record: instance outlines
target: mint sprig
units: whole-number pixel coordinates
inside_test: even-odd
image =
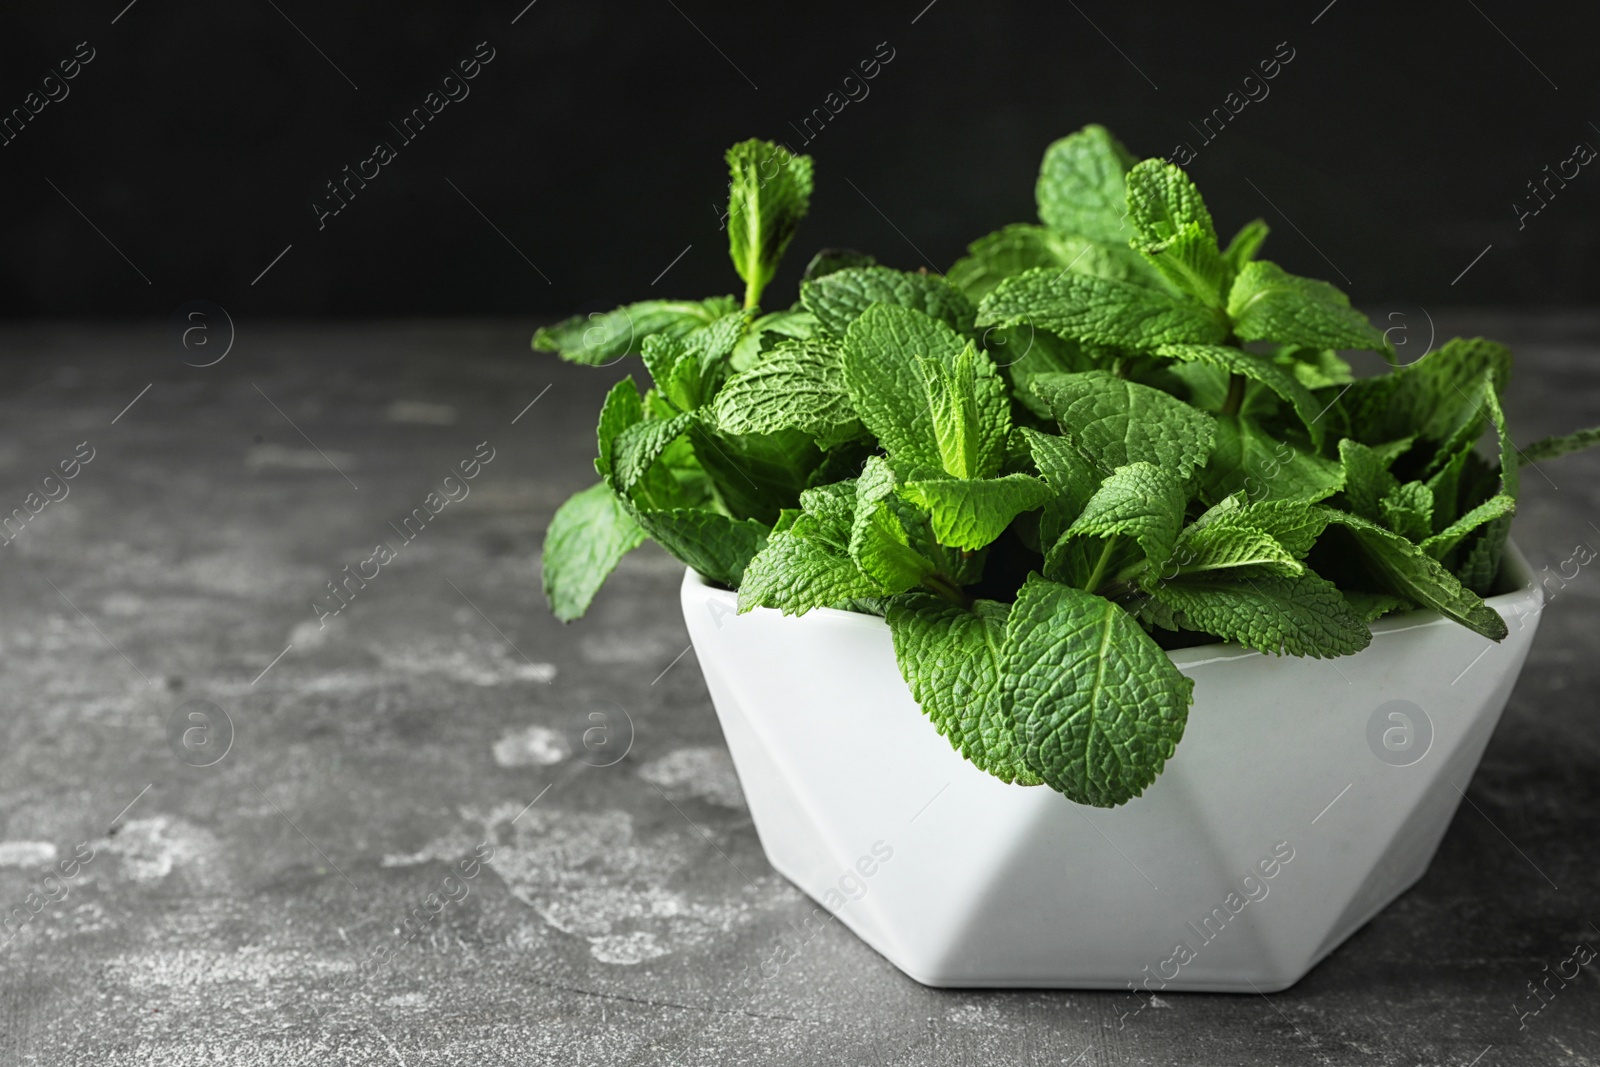
[[[626,378],[609,392],[598,419],[596,483],[557,509],[544,542],[543,585],[558,618],[580,617],[621,558],[648,537],[711,582],[738,589],[740,612],[769,607],[796,616],[823,606],[883,615],[910,693],[958,753],[1008,784],[1046,785],[1080,804],[1121,805],[1149,787],[1181,742],[1193,687],[1165,652],[1176,645],[1225,640],[1265,654],[1334,657],[1366,647],[1372,620],[1396,611],[1431,609],[1494,640],[1506,636],[1505,621],[1482,600],[1498,577],[1519,490],[1518,467],[1600,443],[1600,428],[1516,448],[1502,408],[1512,355],[1485,339],[1453,339],[1413,364],[1358,378],[1341,351],[1393,352],[1339,289],[1259,258],[1268,227],[1247,221],[1225,247],[1200,192],[1185,172],[1161,160],[1136,161],[1105,129],[1092,125],[1049,146],[1036,184],[1039,223],[1017,223],[975,241],[946,277],[883,266],[867,253],[827,250],[813,258],[791,306],[758,309],[811,199],[812,162],[776,144],[750,140],[730,149],[729,251],[746,297],[644,301],[539,330],[534,345],[595,366],[638,355],[648,382]]]

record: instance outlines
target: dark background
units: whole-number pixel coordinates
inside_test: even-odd
[[[1107,124],[1139,155],[1167,155],[1184,139],[1200,150],[1191,167],[1225,232],[1260,214],[1275,228],[1266,253],[1292,270],[1334,280],[1363,305],[1555,305],[1593,302],[1600,285],[1591,251],[1600,232],[1600,176],[1589,166],[1519,232],[1513,202],[1582,140],[1600,148],[1593,56],[1600,15],[1592,6],[1483,0],[1405,5],[1369,0],[1227,5],[895,0],[889,3],[716,3],[709,0],[645,0],[625,5],[556,0],[410,5],[261,0],[206,5],[167,0],[96,0],[0,14],[0,112],[9,112],[84,40],[96,56],[0,155],[0,316],[166,316],[188,300],[211,299],[238,315],[558,315],[638,298],[736,291],[718,219],[725,186],[721,150],[748,135],[782,139],[815,157],[819,191],[769,305],[787,302],[802,263],[821,245],[858,246],[894,266],[947,268],[970,240],[1007,222],[1033,219],[1033,174],[1048,142],[1092,120]],[[495,51],[463,101],[451,104],[408,146],[389,129],[483,40]],[[1284,41],[1295,58],[1208,146],[1192,128]],[[313,207],[328,181],[370,154],[378,139],[396,145],[399,157],[320,231]],[[794,127],[883,43],[894,59],[808,145]]]

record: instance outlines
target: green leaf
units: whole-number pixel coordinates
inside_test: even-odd
[[[1026,474],[1013,474],[1002,477],[970,480],[953,478],[921,479],[906,483],[899,491],[902,497],[929,512],[933,531],[941,545],[966,550],[976,550],[993,542],[1019,514],[1041,507],[1053,494],[1045,483]]]
[[[1486,374],[1491,375],[1496,393],[1503,391],[1510,373],[1511,353],[1505,346],[1484,340],[1454,338],[1406,367],[1329,390],[1324,403],[1332,403],[1329,414],[1339,432],[1371,445],[1411,436],[1439,442],[1465,438],[1476,439],[1488,416],[1481,400],[1480,386]]]
[[[847,552],[856,488],[853,480],[808,491],[802,495],[803,509],[784,529],[774,531],[746,569],[739,590],[739,609],[742,613],[756,606],[777,608],[787,615],[800,615],[812,609],[846,602],[855,598],[882,596],[883,588],[858,567]]]
[[[1128,219],[1137,234],[1132,244],[1174,285],[1209,306],[1222,307],[1221,287],[1228,271],[1219,251],[1213,221],[1195,185],[1181,169],[1163,160],[1149,159],[1137,164],[1127,176]]]
[[[1434,509],[1432,494],[1425,484],[1414,481],[1399,485],[1379,502],[1379,510],[1382,516],[1382,524],[1413,541],[1423,542],[1433,534],[1432,517]]]
[[[1389,352],[1388,343],[1360,312],[1351,307],[1347,296],[1328,283],[1292,275],[1270,262],[1257,260],[1242,266],[1231,287],[1226,308],[1236,337],[1242,341],[1267,341],[1329,349],[1360,349]]]
[[[1340,440],[1339,450],[1343,475],[1343,493],[1351,511],[1361,517],[1374,522],[1384,522],[1384,517],[1379,503],[1399,489],[1398,479],[1388,470],[1392,459],[1381,452],[1348,438]]]
[[[1136,541],[1153,571],[1158,570],[1171,558],[1184,517],[1188,496],[1184,479],[1171,468],[1158,467],[1146,462],[1134,462],[1117,468],[1101,485],[1068,530],[1065,536],[1126,537]]]
[[[1162,391],[1118,378],[1103,371],[1076,374],[1043,375],[1033,380],[1034,393],[1046,402],[1059,424],[1064,437],[1077,447],[1081,455],[1105,472],[1130,463],[1145,462],[1173,469],[1183,478],[1206,462],[1214,439],[1216,422],[1208,415]]]
[[[1251,578],[1230,578],[1225,576],[1183,577],[1155,586],[1152,594],[1182,628],[1210,634],[1263,653],[1327,658],[1354,653],[1370,644],[1371,632],[1333,584],[1308,571],[1295,576],[1263,575]]]
[[[1283,500],[1320,500],[1337,491],[1342,483],[1342,469],[1340,465],[1273,437],[1247,415],[1216,417],[1216,441],[1209,464],[1201,471],[1201,487],[1208,499],[1217,500],[1241,490],[1252,501]]]
[[[976,600],[969,610],[929,594],[913,593],[891,599],[886,616],[900,669],[913,696],[939,732],[972,764],[1006,782],[1027,785],[1041,784],[1041,780],[1027,769],[1016,746],[1016,732],[1003,711],[1000,690],[1000,658],[1010,606],[987,600]]]
[[[1263,219],[1257,218],[1248,223],[1237,232],[1221,255],[1231,272],[1235,275],[1249,262],[1253,260],[1271,230]]]
[[[757,306],[801,220],[807,213],[813,188],[813,165],[810,156],[793,155],[785,147],[769,142],[752,139],[732,146],[725,155],[730,169],[729,201],[727,223],[730,252],[736,270],[746,283],[745,308]]]
[[[864,430],[852,406],[845,385],[841,351],[836,343],[820,340],[782,341],[754,366],[730,378],[716,396],[714,410],[718,428],[728,434],[768,433],[795,428],[815,437],[821,448],[829,448],[862,435]]]
[[[797,304],[793,307],[761,315],[752,321],[729,357],[728,364],[732,371],[743,371],[754,365],[766,353],[784,340],[809,340],[820,331],[813,315]]]
[[[1040,226],[1025,224],[1012,224],[969,244],[967,255],[953,265],[946,276],[947,282],[975,301],[980,300],[1006,279],[1034,268],[1050,268],[1147,285],[1158,284],[1148,264],[1124,244],[1102,244],[1082,235],[1063,233]]]
[[[952,362],[941,355],[919,356],[917,360],[943,470],[953,477],[962,479],[983,478],[996,473],[1004,459],[1006,442],[1011,426],[1009,397],[991,361],[968,342]]]
[[[1030,270],[1005,281],[983,299],[977,320],[982,324],[1007,326],[1026,324],[1080,341],[1146,351],[1170,343],[1218,343],[1228,332],[1219,312],[1180,295],[1142,285],[1045,268]]]
[[[1420,548],[1436,559],[1442,560],[1447,553],[1472,533],[1496,520],[1513,515],[1516,510],[1516,498],[1503,494],[1497,494],[1471,509],[1440,532],[1420,541]]]
[[[610,573],[622,557],[642,543],[646,535],[631,518],[609,486],[602,482],[572,496],[557,510],[546,533],[542,551],[542,587],[554,614],[565,623],[581,617]]]
[[[1400,535],[1359,517],[1329,509],[1329,521],[1349,529],[1369,568],[1389,586],[1385,591],[1422,606],[1431,608],[1492,640],[1501,641],[1508,633],[1504,620],[1478,596],[1463,586],[1460,581],[1417,545]]]
[[[1244,524],[1216,522],[1202,526],[1192,526],[1183,531],[1173,552],[1173,567],[1162,577],[1171,578],[1183,575],[1248,568],[1257,571],[1293,576],[1305,572],[1297,557],[1266,530]]]
[[[1126,223],[1125,176],[1135,161],[1129,152],[1102,126],[1090,125],[1049,145],[1042,162],[1036,188],[1039,218],[1048,226],[1063,233],[1080,235],[1099,241],[1121,244],[1131,235]]]
[[[768,527],[753,519],[737,520],[721,513],[700,508],[675,508],[659,510],[635,510],[632,517],[654,539],[673,556],[709,580],[733,588],[738,588],[746,567],[766,542]]]
[[[687,431],[694,417],[686,413],[667,420],[648,420],[634,424],[617,436],[613,443],[611,483],[616,492],[625,497],[635,497],[635,491],[657,460],[672,442]],[[659,490],[645,499],[660,506],[673,502],[670,487],[664,495]]]
[[[975,312],[970,300],[939,277],[899,271],[884,267],[845,268],[801,285],[801,301],[827,333],[843,338],[853,322],[874,304],[896,305],[922,312],[964,335],[972,330]]]
[[[987,353],[1011,381],[1013,397],[1039,418],[1050,418],[1049,406],[1032,392],[1032,381],[1042,375],[1056,373],[1080,373],[1093,370],[1110,370],[1116,358],[1115,350],[1063,338],[1048,331],[1025,324],[1011,327],[991,327],[983,333]]]
[[[1094,494],[1103,477],[1067,438],[1023,428],[1022,434],[1035,464],[1054,496],[1045,504],[1040,523],[1040,541],[1046,547],[1054,545]]]
[[[1600,426],[1581,430],[1568,435],[1547,437],[1520,449],[1519,462],[1524,465],[1558,457],[1592,447],[1600,443]]]
[[[1075,588],[1030,576],[1012,607],[1001,656],[1002,715],[1016,725],[1023,760],[1037,776],[1075,802],[1110,808],[1139,795],[1152,783],[1181,740],[1194,686],[1126,611],[1105,599]]]
[[[610,480],[613,470],[613,448],[616,438],[625,430],[644,419],[643,404],[637,389],[630,375],[617,383],[610,389],[603,403],[597,427],[598,457],[595,462],[597,472],[605,479]]]
[[[921,358],[936,358],[952,366],[967,343],[946,324],[913,309],[886,305],[871,308],[852,323],[845,339],[842,364],[847,391],[854,410],[887,452],[909,467],[944,469],[920,362]],[[1004,403],[1004,388],[996,377],[988,387]]]
[[[1189,223],[1177,234],[1164,240],[1137,244],[1138,249],[1152,266],[1175,287],[1210,308],[1223,307],[1222,288],[1231,275],[1217,248],[1215,237],[1204,232],[1197,223]]]
[[[1325,406],[1318,403],[1312,393],[1291,374],[1269,359],[1231,346],[1203,345],[1163,345],[1155,351],[1158,356],[1206,365],[1259,382],[1291,406],[1306,427],[1314,446],[1320,448],[1323,428],[1319,422]]]
[[[1185,533],[1186,538],[1210,530],[1213,536],[1222,531],[1259,531],[1271,537],[1295,560],[1304,559],[1311,550],[1327,524],[1326,510],[1301,500],[1273,500],[1249,502],[1242,493],[1226,498],[1203,514]]]
[[[811,475],[823,458],[811,435],[793,428],[767,433],[725,433],[716,428],[710,409],[701,409],[688,427],[688,435],[700,464],[716,487],[717,494],[728,511],[738,518],[754,518],[767,525],[775,521],[781,508],[792,506],[809,483]]]
[[[1401,598],[1389,595],[1347,590],[1340,590],[1352,612],[1366,623],[1371,623],[1388,614],[1413,610],[1413,605]]]
[[[532,348],[539,351],[555,351],[568,361],[592,365],[609,364],[629,354],[639,354],[645,338],[656,335],[679,338],[737,309],[733,297],[718,297],[700,301],[654,300],[625,305],[608,312],[574,316],[552,326],[540,328],[533,337]]]
[[[889,595],[914,588],[938,568],[914,545],[914,527],[918,521],[909,503],[900,499],[896,492],[899,484],[891,467],[882,457],[874,456],[869,459],[856,484],[854,511],[848,542],[848,554],[864,572],[876,580]]]

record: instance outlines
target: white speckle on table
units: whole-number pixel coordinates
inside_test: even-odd
[[[725,748],[706,746],[679,749],[643,765],[637,772],[641,778],[660,787],[670,796],[678,797],[688,795],[729,808],[741,809],[745,807],[743,793],[731,760]]]
[[[580,641],[580,651],[588,662],[604,664],[620,664],[663,665],[679,652],[682,646],[673,639],[642,633],[636,628],[626,632],[585,635]]]
[[[147,818],[130,820],[113,836],[105,840],[104,850],[119,857],[123,874],[135,882],[144,883],[161,881],[179,867],[204,882],[218,843],[211,833],[180,818],[158,815]]]
[[[554,664],[527,661],[500,637],[483,638],[462,634],[453,639],[429,639],[396,647],[386,643],[373,645],[372,649],[388,669],[416,673],[440,673],[461,682],[487,687],[522,681],[549,683],[557,674]]]
[[[49,865],[57,859],[57,850],[55,844],[48,842],[22,841],[0,842],[0,867],[36,867]]]
[[[751,906],[737,897],[720,896],[704,902],[669,887],[681,871],[698,862],[695,851],[669,839],[660,846],[641,844],[635,836],[632,817],[621,810],[590,812],[535,808],[519,812],[523,805],[506,803],[482,818],[485,834],[497,849],[487,865],[501,877],[512,896],[531,907],[552,929],[587,940],[592,958],[611,965],[635,965],[703,944],[728,933],[747,918]]]
[[[522,729],[506,732],[493,746],[493,753],[496,763],[503,767],[548,766],[562,761],[571,754],[565,738],[558,732],[545,726],[533,725]]]
[[[408,867],[430,862],[451,864],[472,854],[477,840],[463,831],[458,830],[434,839],[414,853],[405,854],[391,853],[385,855],[380,862],[382,867]]]

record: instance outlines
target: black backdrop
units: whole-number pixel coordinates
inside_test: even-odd
[[[1109,125],[1138,155],[1169,155],[1185,141],[1197,154],[1190,165],[1224,230],[1260,214],[1275,228],[1267,253],[1293,270],[1336,281],[1361,304],[1573,304],[1597,296],[1600,168],[1573,162],[1580,141],[1600,148],[1594,55],[1600,18],[1593,5],[1349,0],[1220,5],[952,0],[798,4],[667,0],[401,4],[162,0],[78,0],[0,14],[0,115],[37,108],[0,146],[0,316],[164,316],[190,299],[215,300],[237,315],[559,314],[645,296],[735,291],[719,221],[725,145],[751,135],[784,140],[817,159],[814,207],[769,303],[785,302],[802,261],[820,245],[859,246],[892,265],[948,267],[969,240],[1008,221],[1031,220],[1033,171],[1047,142],[1092,120]],[[348,167],[378,174],[335,216],[325,184]],[[391,125],[445,90],[455,95],[410,143]],[[441,82],[476,52],[491,57],[470,81]],[[1227,121],[1208,143],[1195,128],[1216,108]],[[364,164],[380,140],[396,152],[387,165]],[[1257,65],[1292,52],[1268,82]],[[1550,180],[1540,212],[1526,183]],[[891,55],[866,82],[857,65]]]

